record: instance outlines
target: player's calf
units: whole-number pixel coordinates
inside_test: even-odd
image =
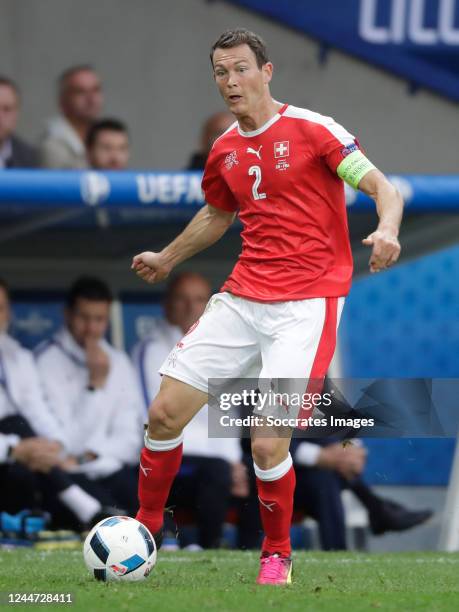
[[[173,481],[180,467],[183,447],[183,434],[171,440],[155,440],[149,437],[146,431],[145,438],[145,446],[141,452],[139,471],[138,494],[140,507],[136,517],[141,522],[155,535],[162,530],[164,510]]]
[[[145,524],[152,534],[159,534],[162,528],[164,510],[172,484],[181,464],[183,445],[183,428],[186,424],[202,406],[208,397],[204,394],[177,380],[165,377],[158,395],[153,402],[149,412],[149,421],[148,428],[145,433],[145,445],[141,453],[139,471],[138,493],[140,508],[135,518]]]

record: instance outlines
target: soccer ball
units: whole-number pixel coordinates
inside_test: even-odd
[[[92,575],[98,580],[107,581],[113,580],[136,581],[145,579],[149,574],[156,563],[157,553],[155,541],[150,532],[145,526],[135,519],[125,516],[115,516],[105,519],[96,524],[86,538],[83,548],[83,553],[85,562]]]

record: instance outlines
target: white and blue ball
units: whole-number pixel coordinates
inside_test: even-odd
[[[116,580],[131,581],[137,581],[145,579],[149,574],[156,563],[157,553],[155,542],[153,537],[148,529],[138,521],[132,518],[124,516],[114,516],[105,519],[96,524],[85,539],[83,550],[84,560],[91,573],[97,580],[108,581]]]

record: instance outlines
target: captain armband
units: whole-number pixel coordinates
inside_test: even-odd
[[[372,163],[360,150],[356,150],[345,157],[337,167],[337,173],[340,178],[356,190],[360,182],[365,175],[371,170],[376,169],[376,168]]]

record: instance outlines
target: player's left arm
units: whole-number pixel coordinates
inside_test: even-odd
[[[366,246],[372,246],[372,251],[369,263],[371,273],[378,272],[394,264],[399,258],[401,248],[398,238],[403,212],[404,203],[400,193],[388,180],[382,172],[374,168],[365,173],[358,183],[358,189],[369,196],[375,201],[379,219],[378,228],[361,242]]]
[[[379,222],[377,229],[363,240],[363,245],[372,246],[372,252],[369,263],[371,272],[377,272],[390,266],[396,262],[400,254],[401,249],[398,237],[403,211],[403,201],[399,192],[373,164],[365,155],[358,142],[353,136],[331,118],[327,118],[328,123],[321,130],[318,148],[322,156],[324,156],[330,168],[337,173],[340,178],[352,187],[360,190],[375,200]]]

